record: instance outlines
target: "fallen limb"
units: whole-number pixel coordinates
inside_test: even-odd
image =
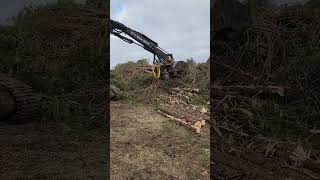
[[[239,131],[230,129],[230,128],[223,126],[219,126],[219,128],[226,130],[230,132],[233,132],[245,137],[249,137],[249,134]]]
[[[189,128],[198,133],[200,132],[198,127],[197,127],[193,125],[191,125],[187,123],[181,119],[174,117],[166,113],[159,110],[157,112],[161,115],[172,120],[173,120],[181,125],[185,126]]]
[[[189,112],[184,111],[180,110],[177,110],[176,107],[167,105],[162,105],[164,104],[160,105],[159,110],[160,110],[170,115],[179,119],[183,119],[186,121],[184,122],[189,122],[193,124],[198,121],[204,120],[200,118],[198,118],[194,116]]]
[[[297,171],[297,172],[302,173],[309,176],[310,177],[314,179],[320,179],[320,177],[318,175],[311,171],[303,168],[298,168],[286,165],[284,166],[282,166],[282,167],[291,169]]]
[[[277,94],[281,96],[285,96],[285,87],[279,86],[213,86],[212,88],[213,92],[218,91],[229,91],[241,93],[251,95],[255,95],[259,93],[267,92],[268,93]]]

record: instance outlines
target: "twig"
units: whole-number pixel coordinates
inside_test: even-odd
[[[302,168],[297,168],[292,166],[284,165],[280,167],[282,167],[292,169],[300,173],[307,175],[312,178],[315,179],[320,179],[320,176],[319,176],[313,172],[309,170]]]

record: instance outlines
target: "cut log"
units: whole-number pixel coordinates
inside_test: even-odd
[[[202,126],[206,125],[205,124],[205,120],[202,118],[196,117],[191,114],[195,112],[188,112],[178,109],[175,107],[171,105],[167,105],[161,104],[159,108],[158,113],[165,117],[175,121],[180,124],[188,127],[195,131],[196,133],[200,133]],[[199,112],[198,112],[199,114],[201,113]]]
[[[230,92],[235,92],[250,95],[257,95],[255,94],[266,92],[266,93],[277,94],[280,96],[285,96],[285,87],[279,86],[213,86],[212,89],[213,92],[222,93],[221,91],[227,91],[229,95]]]
[[[197,132],[197,131],[196,127],[187,123],[181,119],[174,117],[166,113],[159,110],[157,112],[161,115],[172,120],[173,120],[178,123],[178,124],[183,125],[191,129],[192,129],[192,130]]]
[[[190,120],[194,117],[189,116],[191,115],[186,113],[187,112],[177,110],[176,107],[168,105],[161,104],[159,108],[162,111],[168,114],[178,118],[181,119],[190,119]],[[191,120],[194,121],[196,120]]]

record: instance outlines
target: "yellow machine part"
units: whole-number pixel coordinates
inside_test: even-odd
[[[160,64],[156,64],[152,66],[152,73],[154,78],[160,78],[160,73],[161,75],[160,68]]]

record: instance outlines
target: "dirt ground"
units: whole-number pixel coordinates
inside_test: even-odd
[[[111,152],[111,179],[115,180],[130,179],[144,180],[145,179],[180,179],[184,180],[209,179],[210,171],[209,173],[210,159],[209,128],[204,128],[200,136],[185,127],[180,126],[156,113],[152,108],[138,105],[129,105],[123,102],[111,102],[111,120],[110,124],[111,128],[110,134]]]
[[[318,179],[317,175],[305,169],[299,168],[295,168],[291,166],[286,165],[281,158],[270,158],[265,156],[265,154],[251,151],[247,152],[228,152],[214,151],[213,164],[213,176],[215,180],[223,180],[227,179],[238,180],[253,180],[257,179],[266,180],[307,180]]]
[[[25,125],[0,125],[0,179],[53,179],[57,178],[68,179],[106,179],[107,171],[106,163],[107,165],[106,141],[104,136],[99,133],[92,136],[90,141],[84,141],[66,134],[57,127],[41,127],[37,122]]]
[[[320,162],[318,162],[311,160],[310,156],[306,159],[302,161],[300,165],[296,164],[293,157],[300,159],[303,159],[306,150],[302,150],[296,151],[297,144],[287,139],[275,139],[260,137],[261,138],[255,137],[249,139],[242,137],[244,141],[239,140],[239,134],[235,134],[224,132],[221,137],[212,130],[213,136],[213,140],[211,145],[213,145],[213,155],[211,156],[212,174],[215,180],[224,180],[228,179],[237,180],[253,180],[257,179],[266,180],[306,180],[319,179]]]

